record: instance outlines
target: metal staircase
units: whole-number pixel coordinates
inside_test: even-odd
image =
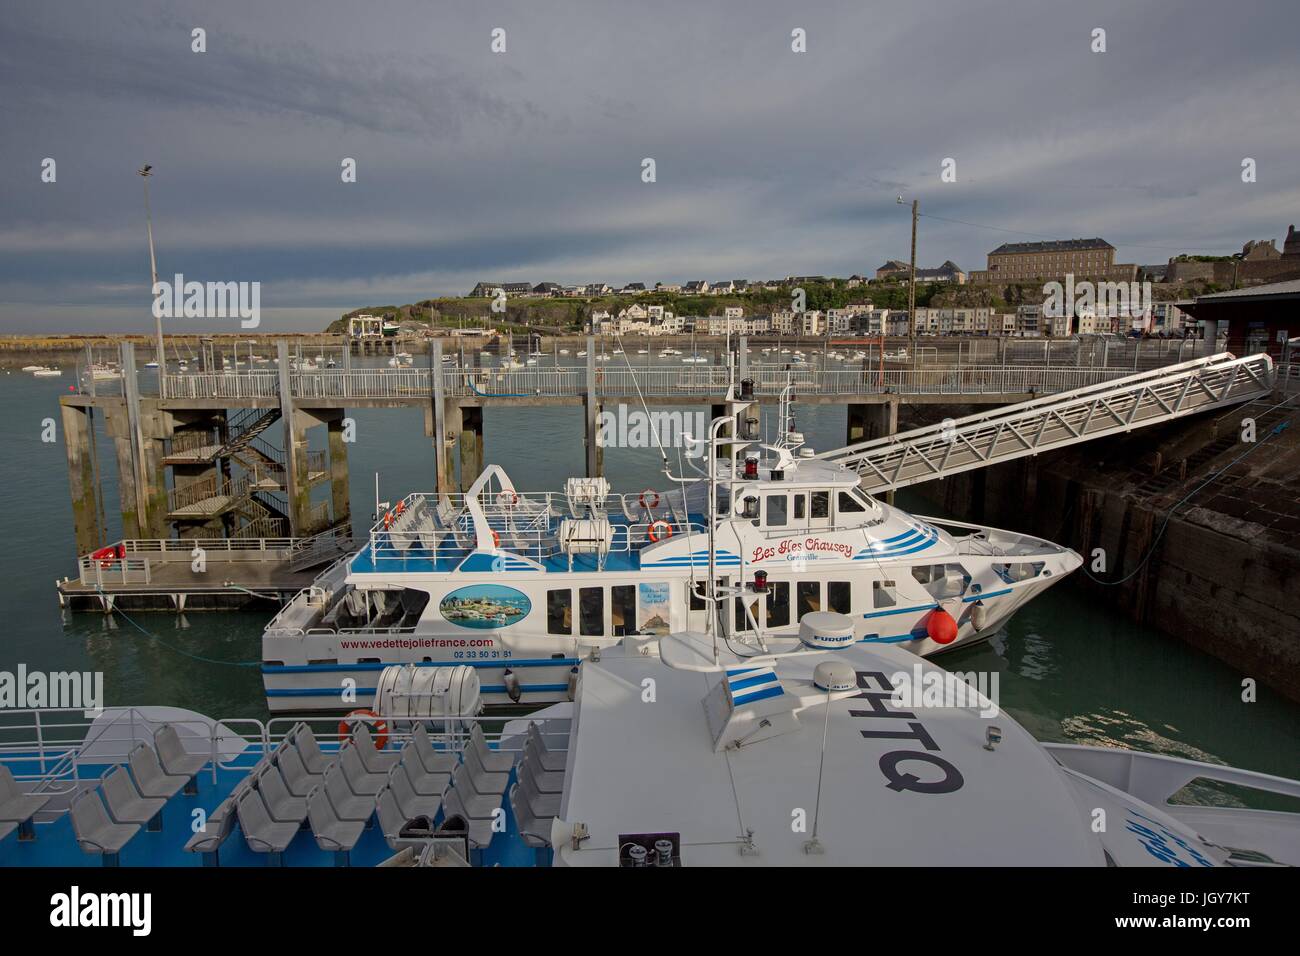
[[[814,457],[843,465],[860,474],[863,487],[872,493],[891,490],[993,464],[1070,446],[1081,442],[1259,398],[1273,389],[1275,374],[1271,360],[1264,354],[1239,358],[1223,353],[1057,394],[818,454]]]

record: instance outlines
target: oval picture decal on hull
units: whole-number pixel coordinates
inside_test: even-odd
[[[478,629],[494,629],[508,626],[522,620],[531,611],[531,601],[525,594],[513,588],[500,585],[482,584],[457,589],[444,596],[439,605],[439,610],[446,621],[459,626]]]

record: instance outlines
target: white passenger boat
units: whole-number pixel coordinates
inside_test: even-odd
[[[988,638],[1021,606],[1080,565],[1079,554],[1042,539],[987,527],[915,516],[863,492],[853,471],[811,455],[794,429],[788,388],[779,406],[781,440],[760,445],[752,395],[744,383],[730,390],[726,414],[714,420],[709,434],[691,440],[714,448],[690,474],[667,474],[669,489],[617,495],[604,478],[570,478],[561,492],[523,493],[499,466],[488,466],[465,494],[412,494],[380,513],[364,547],[332,566],[277,614],[263,633],[263,679],[272,711],[341,708],[340,688],[350,688],[362,705],[373,695],[375,674],[391,664],[476,667],[489,704],[534,703],[569,699],[579,648],[599,636],[656,635],[701,628],[708,613],[699,586],[711,571],[753,591],[720,609],[725,633],[740,637],[758,628],[777,635],[794,634],[804,614],[825,610],[852,616],[858,642],[898,644],[919,654],[932,654]]]

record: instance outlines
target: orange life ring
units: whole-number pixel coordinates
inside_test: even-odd
[[[673,534],[671,525],[665,519],[660,519],[651,523],[648,530],[648,537],[651,542],[657,542],[663,539],[671,538]],[[660,527],[663,531],[662,535],[655,533]]]
[[[498,493],[498,498],[502,503],[504,508],[510,508],[518,503],[519,497],[516,492],[509,490],[504,490]]]
[[[500,545],[500,537],[497,531],[493,530],[491,532],[493,540],[494,547],[499,549]]]
[[[380,750],[385,749],[389,736],[389,730],[387,721],[379,717],[374,710],[366,708],[352,710],[339,724],[339,734],[341,739],[349,736],[354,722],[346,718],[364,717],[372,719],[363,721],[370,725],[376,748]]]
[[[653,489],[647,489],[640,494],[639,499],[640,504],[643,509],[650,510],[658,506],[661,499],[659,493]],[[653,501],[647,505],[647,496],[653,496]]]

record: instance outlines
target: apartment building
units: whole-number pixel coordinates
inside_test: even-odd
[[[1116,248],[1101,238],[1003,244],[987,254],[987,269],[970,274],[973,282],[1021,282],[1058,280],[1071,273],[1078,278],[1103,279],[1114,281],[1135,281],[1137,272],[1137,264],[1117,264],[1114,260]]]

